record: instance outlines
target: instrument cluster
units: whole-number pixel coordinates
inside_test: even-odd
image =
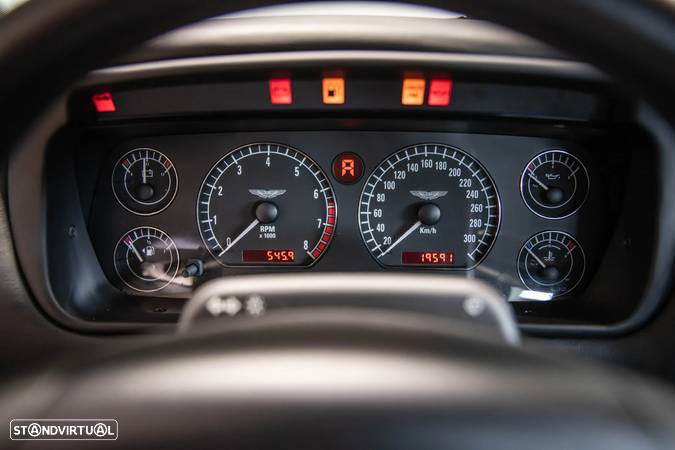
[[[297,270],[337,271],[406,270],[445,272],[489,280],[513,301],[545,301],[570,298],[591,280],[607,242],[607,235],[592,224],[610,216],[605,185],[596,166],[599,155],[575,143],[539,137],[450,133],[317,131],[313,132],[234,133],[144,137],[121,142],[110,154],[96,191],[89,226],[96,254],[110,284],[130,296],[188,297],[194,288],[210,278],[231,274]]]

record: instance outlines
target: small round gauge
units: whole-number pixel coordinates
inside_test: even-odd
[[[178,250],[171,237],[159,229],[151,227],[139,227],[133,229],[120,238],[114,250],[114,267],[121,280],[129,287],[135,290],[145,292],[154,292],[166,287],[176,276],[180,263]]]
[[[554,297],[567,294],[579,284],[585,272],[585,256],[582,248],[576,240],[568,234],[561,231],[544,231],[533,236],[524,244],[519,253],[518,260],[518,271],[522,282],[529,290],[548,292]]]
[[[139,215],[148,215],[157,214],[169,206],[178,191],[178,176],[174,165],[162,152],[149,148],[137,148],[126,153],[118,161],[113,169],[112,182],[113,193],[120,204],[129,211]]]
[[[359,208],[359,221],[363,241],[374,258],[385,267],[408,266],[459,269],[470,269],[479,264],[489,251],[498,232],[500,220],[500,204],[497,190],[490,176],[482,165],[470,155],[456,148],[440,144],[419,144],[400,150],[383,161],[372,173],[367,180],[361,196]]]
[[[198,225],[203,242],[215,259],[225,266],[260,266],[264,265],[309,266],[319,259],[329,246],[336,226],[337,210],[333,190],[326,176],[316,163],[303,153],[288,146],[272,143],[255,143],[238,148],[226,155],[215,164],[204,180],[198,197],[197,208]]]
[[[530,210],[541,217],[552,219],[559,219],[567,217],[573,214],[582,206],[589,192],[589,177],[586,167],[577,157],[563,150],[548,150],[536,156],[526,165],[521,177],[521,194],[524,201]]]

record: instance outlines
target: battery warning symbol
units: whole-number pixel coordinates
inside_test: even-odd
[[[345,87],[344,78],[338,77],[334,77],[332,78],[323,78],[322,82],[323,102],[325,104],[345,104]]]

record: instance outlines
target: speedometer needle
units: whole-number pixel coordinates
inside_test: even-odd
[[[231,243],[217,256],[221,256],[231,249],[232,247],[246,235],[256,226],[261,222],[256,218],[253,222],[246,227],[235,239],[231,241]]]
[[[418,228],[422,225],[422,222],[419,220],[413,225],[404,233],[393,243],[384,251],[378,256],[378,259],[386,255],[387,254],[404,240]]]

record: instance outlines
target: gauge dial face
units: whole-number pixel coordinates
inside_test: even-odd
[[[172,282],[176,275],[180,264],[179,254],[176,246],[171,237],[159,229],[151,227],[139,227],[131,230],[119,239],[114,251],[114,267],[120,279],[129,287],[135,290],[145,292],[152,292],[160,290]]]
[[[137,148],[126,153],[118,161],[113,169],[112,182],[113,193],[120,204],[129,211],[139,215],[149,215],[156,214],[167,208],[176,195],[178,188],[178,176],[174,165],[165,155],[158,151],[150,148]]]
[[[572,215],[582,206],[589,192],[589,177],[586,168],[578,158],[568,152],[560,150],[549,150],[538,155],[527,164],[521,176],[521,194],[524,201],[530,210],[541,217],[553,219],[559,219]]]
[[[327,249],[334,233],[337,217],[337,209],[333,190],[326,176],[316,163],[303,153],[287,146],[274,143],[257,143],[241,147],[228,154],[215,164],[204,180],[198,198],[197,211],[198,225],[203,242],[215,259],[225,266],[309,266],[319,259]]]
[[[500,204],[497,190],[490,176],[480,163],[470,155],[456,148],[440,144],[420,144],[400,150],[383,161],[372,173],[366,182],[360,199],[359,214],[360,229],[364,243],[374,258],[384,266],[408,266],[459,269],[470,269],[479,264],[489,251],[499,230],[500,218]]]
[[[582,248],[576,240],[568,234],[560,231],[544,231],[535,235],[524,244],[519,253],[518,260],[518,272],[524,285],[531,290],[550,293],[554,298],[568,293],[578,285],[582,278],[585,271],[585,256]]]

